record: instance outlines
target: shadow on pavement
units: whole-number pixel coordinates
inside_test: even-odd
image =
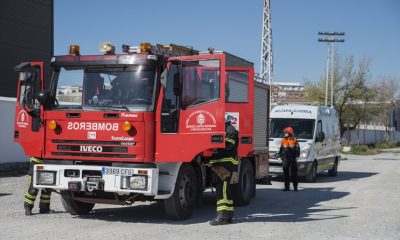
[[[247,206],[239,207],[235,207],[234,223],[257,222],[299,222],[323,220],[348,217],[342,214],[335,214],[336,210],[354,209],[357,206],[334,207],[324,207],[322,202],[340,199],[349,195],[349,192],[337,192],[334,187],[324,188],[300,188],[299,192],[284,192],[279,189],[275,189],[267,188],[257,189],[257,197]],[[215,217],[215,199],[211,192],[205,192],[203,198],[203,204],[197,207],[190,219],[182,221],[173,221],[168,219],[164,211],[164,207],[162,202],[156,202],[145,205],[110,208],[101,208],[93,210],[90,215],[77,217],[80,218],[101,220],[115,222],[142,223],[171,224],[186,225],[191,224],[206,223],[211,219]],[[363,175],[355,175],[359,177],[368,177],[368,173]],[[342,176],[342,180],[355,178]]]
[[[367,178],[378,174],[379,173],[367,172],[362,172],[344,171],[338,171],[337,176],[333,177],[328,175],[328,173],[324,173],[318,174],[316,181],[317,183],[336,182],[343,181],[356,180],[364,178]]]
[[[0,193],[0,197],[11,195],[13,194],[10,193]]]
[[[317,175],[316,182],[317,183],[337,182],[342,181],[356,180],[364,178],[367,178],[375,175],[379,173],[363,172],[343,171],[338,171],[337,176],[333,177],[328,175],[328,172],[320,173]],[[272,177],[272,181],[277,181],[282,182],[282,188],[283,186],[283,178],[282,176]],[[299,181],[300,183],[304,183],[306,182],[304,178],[305,177],[299,177]],[[301,186],[301,184],[298,185]]]
[[[257,192],[258,196],[248,207],[239,208],[235,216],[238,223],[243,222],[300,222],[324,220],[347,217],[347,215],[339,214],[334,213],[337,210],[352,209],[356,207],[340,207],[332,208],[323,206],[322,202],[338,199],[348,196],[350,192],[342,192],[334,191],[334,188],[315,188],[301,189],[297,192],[292,191],[284,192],[280,189],[261,189]]]

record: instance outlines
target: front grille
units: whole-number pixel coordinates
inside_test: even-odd
[[[282,166],[282,163],[274,163],[270,162],[269,165],[272,166]]]
[[[91,140],[87,141],[83,140],[64,140],[54,139],[50,142],[56,146],[56,150],[50,150],[50,154],[54,156],[62,156],[85,157],[112,158],[134,158],[137,156],[133,154],[128,154],[129,148],[135,146],[135,143],[131,141],[99,141]]]
[[[137,155],[129,154],[112,154],[94,153],[85,153],[63,152],[52,152],[50,153],[54,156],[77,156],[86,157],[98,157],[117,158],[135,158],[136,156]]]
[[[81,150],[81,146],[75,145],[58,145],[57,148],[57,150],[62,151],[76,151],[80,152],[85,150]],[[102,150],[102,152],[128,152],[128,148],[126,147],[117,147],[101,146]],[[96,147],[100,147],[98,146],[96,145]]]
[[[76,140],[52,140],[52,143],[60,144],[58,143],[65,144],[84,144],[101,145],[124,145],[124,142],[118,141],[94,141]]]

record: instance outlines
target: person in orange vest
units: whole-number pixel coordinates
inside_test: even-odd
[[[300,153],[300,148],[296,138],[294,136],[294,130],[290,127],[284,128],[284,137],[281,142],[280,150],[278,154],[282,160],[282,162],[284,177],[285,186],[283,191],[290,191],[290,172],[292,180],[294,191],[298,191],[298,187],[297,166],[296,157],[299,157]]]

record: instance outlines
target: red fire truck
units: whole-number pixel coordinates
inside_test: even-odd
[[[239,168],[232,180],[235,205],[245,205],[254,197],[256,180],[268,176],[268,142],[267,135],[269,86],[254,79],[253,63],[228,53],[214,51],[200,52],[173,44],[166,46],[143,43],[138,47],[123,46],[123,53],[115,55],[115,48],[109,42],[99,45],[105,55],[80,55],[78,45],[71,45],[69,54],[51,58],[51,78],[49,86],[44,85],[43,62],[23,62],[15,68],[19,74],[15,121],[14,140],[22,146],[26,155],[42,159],[44,163],[35,166],[33,180],[35,188],[49,188],[61,194],[63,207],[73,215],[88,214],[96,203],[125,205],[140,201],[163,201],[167,215],[174,219],[185,219],[190,216],[196,203],[205,189],[213,185],[213,175],[208,163],[215,149],[224,147],[224,123],[227,118],[239,131]]]

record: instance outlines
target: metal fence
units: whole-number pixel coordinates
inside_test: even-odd
[[[381,130],[359,129],[355,129],[350,131],[346,131],[343,135],[342,140],[342,145],[367,144],[375,144],[385,142],[385,131]],[[388,135],[388,138],[389,142],[400,142],[400,132],[396,131],[390,131]]]

